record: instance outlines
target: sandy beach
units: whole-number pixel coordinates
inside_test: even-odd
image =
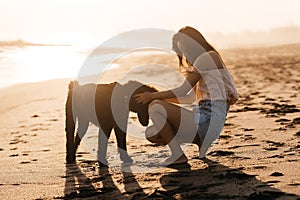
[[[129,134],[127,150],[135,162],[132,166],[121,166],[118,156],[109,158],[112,164],[109,168],[99,167],[92,153],[82,143],[77,154],[77,163],[67,165],[65,161],[66,154],[64,124],[65,120],[64,107],[69,79],[52,80],[36,83],[27,83],[0,89],[0,133],[2,137],[0,141],[0,199],[74,199],[78,198],[97,199],[284,199],[300,199],[300,97],[300,44],[261,48],[221,50],[221,53],[236,83],[240,98],[238,102],[230,108],[225,127],[219,139],[205,159],[199,160],[196,146],[189,145],[185,152],[189,159],[188,165],[181,166],[174,168],[162,167],[155,170],[137,173],[134,165],[146,159],[156,163],[168,156],[169,152],[163,147],[154,145],[142,138],[144,129],[135,130],[131,123],[128,130],[138,132],[140,139]],[[166,84],[155,86],[159,88],[177,86],[182,79],[172,70],[160,67],[145,71],[134,67],[150,63],[177,67],[177,58],[173,55],[142,55],[128,56],[117,61],[120,67],[109,71],[100,80],[104,82],[119,80],[125,81],[133,79],[146,83],[159,81]],[[112,134],[109,146],[109,156],[114,155],[115,138]],[[130,115],[132,124],[136,121],[136,116]],[[151,155],[160,150],[159,158]],[[86,141],[95,139],[91,137]]]

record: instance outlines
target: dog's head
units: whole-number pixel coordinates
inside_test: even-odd
[[[137,94],[139,94],[147,91],[150,92],[155,92],[157,91],[155,88],[148,86],[136,81],[129,81],[128,83],[124,84],[124,86],[129,93],[126,93],[129,95],[127,96],[129,103],[129,110],[137,113],[139,121],[143,126],[147,126],[149,122],[149,118],[148,107],[149,103],[147,104],[137,103],[134,96]]]

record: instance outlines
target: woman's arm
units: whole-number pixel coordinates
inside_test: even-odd
[[[191,104],[195,101],[196,97],[196,91],[197,93],[196,89],[197,90],[196,86],[194,86],[193,90],[190,91],[187,95],[180,97],[168,99],[166,99],[164,100],[171,103],[184,104]]]
[[[186,78],[183,83],[180,87],[165,91],[157,92],[152,92],[154,93],[147,92],[140,94],[135,95],[137,102],[146,104],[147,103],[155,99],[168,99],[185,96],[188,92],[192,90],[192,89],[201,78],[201,75],[195,70],[194,72],[190,73],[189,74]]]

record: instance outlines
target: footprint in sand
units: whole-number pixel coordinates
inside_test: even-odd
[[[233,116],[228,116],[227,119],[232,119],[238,117],[235,115],[231,115]]]
[[[296,152],[299,151],[300,147],[300,145],[296,145],[298,146],[292,147],[289,149],[284,151],[285,154],[286,152],[286,155],[295,155]]]
[[[229,123],[225,123],[224,125],[225,127],[232,126],[236,126],[233,124]]]
[[[256,91],[254,92],[252,92],[251,95],[257,95],[261,93],[257,91]]]
[[[249,147],[253,146],[251,147],[256,146],[262,146],[259,144],[247,144],[245,145],[237,145],[229,147],[227,148],[230,149],[235,149],[243,147],[248,147],[251,146]]]
[[[285,128],[294,128],[298,125],[300,124],[300,118],[298,117],[299,118],[294,118],[292,122],[286,124]]]
[[[290,183],[292,184],[288,184],[288,186],[300,186],[300,183]]]
[[[279,183],[281,181],[275,180],[270,180],[272,181],[268,181],[265,183]]]
[[[9,155],[9,157],[16,157],[20,155],[18,154],[13,154]]]
[[[84,157],[84,154],[90,154],[87,152],[77,152],[76,155],[77,153],[77,157]]]
[[[275,155],[267,157],[268,158],[284,158],[284,156],[282,155]]]
[[[258,165],[260,166],[254,166],[251,168],[256,169],[266,169],[268,167],[266,166]]]
[[[292,121],[291,120],[283,118],[275,120],[275,122],[280,122],[280,125],[286,125],[290,124],[288,122]]]
[[[10,185],[14,186],[18,186],[22,184],[17,183],[14,183]]]
[[[234,146],[228,147],[228,149],[235,149],[240,148],[245,146],[240,145],[236,145]]]
[[[170,151],[168,150],[161,150],[157,152],[161,153],[165,153]]]
[[[232,137],[229,135],[220,135],[219,138],[224,139],[230,139]]]
[[[215,156],[229,156],[234,155],[234,152],[232,151],[228,151],[216,150],[218,151],[213,151],[209,153],[208,154],[208,155]]]
[[[36,115],[32,115],[31,118],[35,118],[40,117],[39,115],[35,114]]]
[[[255,137],[254,137],[250,134],[246,134],[244,138],[243,137],[244,141],[252,140],[255,140],[257,138]]]
[[[163,146],[163,145],[152,143],[154,144],[148,144],[142,145],[140,146],[149,147],[158,147]]]
[[[0,151],[3,151],[5,149],[0,148]]]
[[[285,103],[292,102],[290,100],[281,100],[279,101]]]
[[[48,128],[35,128],[30,130],[33,132],[38,131],[48,130]]]
[[[20,141],[12,140],[11,141],[9,144],[9,145],[18,144],[19,142]]]
[[[81,151],[76,153],[79,155],[81,155],[86,154],[86,155],[90,153]],[[50,151],[50,150],[49,149],[49,151]]]
[[[276,142],[268,140],[265,140],[267,141],[263,141],[271,145],[272,146],[279,147],[284,146],[285,143],[283,142]]]
[[[265,98],[265,101],[275,101],[275,99],[273,98]]]
[[[293,156],[297,154],[293,152],[285,154],[288,156]]]
[[[281,128],[273,129],[275,131],[286,131],[287,129],[288,128],[279,127]]]
[[[243,128],[243,131],[247,132],[250,131],[254,131],[256,129],[252,128]]]
[[[28,164],[32,162],[30,161],[24,161],[20,162],[20,164]]]
[[[54,122],[58,121],[58,119],[54,118],[47,120],[50,121]]]
[[[240,137],[238,136],[243,136],[243,134],[236,134],[233,136]]]
[[[290,122],[291,120],[283,118],[275,120],[275,122]]]
[[[243,112],[252,111],[265,110],[263,108],[251,107],[246,106],[241,109],[233,110],[230,112],[238,112],[236,113],[240,112]]]
[[[271,176],[284,176],[284,174],[280,172],[273,172],[273,173],[269,175]]]
[[[293,124],[300,124],[300,117],[296,118],[293,119]]]
[[[273,108],[269,109],[264,109],[266,110],[260,112],[267,114],[275,114],[284,115],[288,113],[291,113],[300,112],[300,111],[297,107],[296,109],[296,105],[285,104],[273,103],[272,102]]]
[[[14,139],[10,141],[9,145],[12,145],[20,143],[28,143],[28,141],[24,140]]]
[[[263,148],[268,151],[274,151],[279,149],[276,147],[265,147],[267,148]]]

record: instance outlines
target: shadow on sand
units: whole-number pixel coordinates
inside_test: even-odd
[[[66,169],[65,196],[58,199],[74,199],[78,198],[99,199],[215,199],[251,199],[255,200],[284,199],[300,199],[297,195],[283,192],[275,188],[269,183],[265,183],[259,180],[253,175],[246,174],[239,169],[233,169],[208,159],[202,159],[207,165],[205,169],[192,170],[190,165],[181,165],[172,168],[176,169],[176,172],[167,173],[160,178],[161,189],[157,189],[149,194],[145,194],[143,189],[137,181],[135,175],[129,171],[128,165],[119,175],[116,181],[124,186],[124,192],[121,192],[115,184],[111,175],[107,167],[100,167],[97,175],[92,179],[88,178],[80,169],[84,169],[84,173],[88,169],[95,167],[95,163],[90,162],[83,167],[76,164],[66,165]]]
[[[78,164],[66,164],[66,174],[65,178],[66,178],[65,182],[64,197],[61,199],[66,199],[85,198],[92,197],[100,195],[103,195],[103,192],[101,190],[97,190],[93,184],[92,185],[93,181],[85,175],[81,170],[81,169]]]
[[[270,184],[262,182],[254,177],[256,175],[250,175],[243,172],[239,169],[233,169],[218,163],[209,159],[202,159],[209,166],[206,168],[192,171],[189,165],[183,166],[178,166],[177,171],[178,172],[167,174],[161,177],[160,182],[165,191],[158,190],[151,196],[172,199],[238,199],[269,200],[274,199],[299,199],[299,196],[283,192],[275,188]]]
[[[129,171],[130,167],[126,166],[126,172],[122,171],[121,176],[122,180],[116,180],[123,183],[125,192],[121,192],[114,182],[111,174],[108,167],[102,165],[99,169],[97,162],[91,161],[83,161],[83,163],[75,164],[66,164],[66,170],[64,196],[55,199],[76,199],[80,198],[97,199],[140,199],[146,197],[146,195],[136,180],[135,176]],[[86,177],[85,172],[91,173],[89,172],[94,171],[92,178]],[[98,172],[96,172],[96,168],[98,168]]]

